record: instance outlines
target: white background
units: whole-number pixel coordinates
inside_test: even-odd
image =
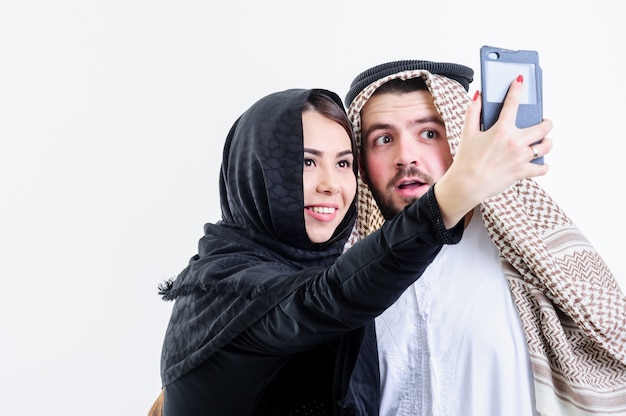
[[[157,296],[157,283],[180,272],[195,251],[204,224],[220,218],[217,181],[223,141],[233,120],[253,102],[267,93],[293,87],[324,87],[344,96],[354,75],[373,65],[396,59],[424,59],[462,63],[478,70],[478,49],[484,44],[512,49],[538,49],[544,73],[544,116],[553,120],[554,151],[546,158],[552,170],[541,182],[600,252],[622,285],[626,287],[626,270],[620,240],[626,232],[622,214],[625,89],[622,55],[626,30],[618,2],[474,1],[320,0],[316,1],[62,0],[56,1],[0,0],[0,240],[0,413],[4,415],[144,415],[160,390],[159,361],[162,340],[171,307]],[[479,88],[479,71],[469,93]]]

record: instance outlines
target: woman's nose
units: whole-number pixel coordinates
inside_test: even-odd
[[[335,174],[331,172],[325,172],[321,174],[320,180],[317,187],[318,192],[329,194],[334,194],[338,193],[341,189],[340,184]]]

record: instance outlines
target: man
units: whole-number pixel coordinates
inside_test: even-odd
[[[487,200],[466,215],[466,229],[460,244],[444,248],[419,280],[375,322],[381,385],[380,415],[531,415],[626,414],[626,299],[605,264],[564,213],[530,178]],[[359,217],[353,241],[368,234],[420,196],[450,168],[462,134],[465,109],[470,101],[467,93],[474,71],[461,65],[423,61],[394,61],[371,68],[356,77],[346,98],[360,150]],[[551,125],[547,121],[525,130],[527,134],[547,134]],[[528,150],[529,161],[545,150],[538,146]]]

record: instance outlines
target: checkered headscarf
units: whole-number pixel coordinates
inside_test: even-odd
[[[484,201],[481,205],[485,226],[498,249],[505,274],[521,319],[530,354],[534,374],[537,409],[542,415],[626,415],[626,297],[601,257],[568,217],[541,187],[533,179],[524,179],[497,196]],[[423,78],[445,123],[451,151],[454,157],[459,142],[465,111],[470,101],[467,91],[473,75],[471,69],[459,65],[424,61],[396,61],[374,67],[358,76],[345,100],[360,150],[360,111],[376,89],[392,79]],[[348,246],[379,228],[384,220],[367,186],[359,178],[358,219]]]

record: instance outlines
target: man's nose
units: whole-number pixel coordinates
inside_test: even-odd
[[[407,137],[402,137],[397,140],[397,143],[395,151],[395,162],[397,166],[407,166],[413,164],[417,164],[416,149],[415,150],[416,145],[414,139]]]

